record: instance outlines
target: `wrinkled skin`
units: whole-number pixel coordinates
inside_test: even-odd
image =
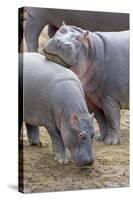
[[[24,32],[27,45],[28,49],[28,51],[32,52],[38,50],[38,38],[43,28],[47,25],[49,25],[48,30],[48,36],[53,37],[55,33],[62,24],[63,20],[66,24],[78,26],[84,29],[87,29],[91,31],[118,31],[125,30],[129,28],[129,15],[127,14],[117,13],[113,13],[99,12],[71,10],[55,9],[42,8],[26,7],[26,11],[28,15],[28,18],[25,26],[25,30]]]
[[[52,62],[45,59],[45,57],[37,53],[25,53],[20,55],[19,59],[20,75],[20,79],[22,79],[22,66],[23,68],[23,94],[24,104],[23,103],[24,116],[23,117],[26,124],[30,144],[35,144],[40,143],[39,136],[39,131],[38,126],[45,126],[51,138],[52,142],[52,149],[55,156],[55,160],[62,164],[68,164],[69,158],[65,148],[68,148],[77,167],[78,166],[91,165],[94,161],[94,157],[92,147],[92,140],[94,135],[94,131],[87,107],[84,97],[84,93],[80,82],[77,76],[70,70],[64,68],[57,64]],[[20,82],[21,88],[22,90],[22,86]]]
[[[121,144],[120,119],[120,109],[129,109],[129,31],[115,32],[89,32],[77,27],[64,25],[57,31],[53,39],[49,40],[44,47],[45,54],[50,53],[59,57],[67,63],[71,70],[75,72],[78,76],[81,81],[86,97],[86,101],[90,112],[94,112],[94,115],[99,125],[100,134],[96,139],[103,141],[107,144]]]

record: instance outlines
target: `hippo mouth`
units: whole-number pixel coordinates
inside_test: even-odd
[[[60,64],[69,69],[72,67],[59,56],[55,54],[49,52],[44,49],[43,50],[43,51],[47,59],[49,60],[57,63]]]
[[[82,167],[89,166],[93,164],[95,160],[94,158],[90,159],[85,159],[81,158],[83,159],[74,159],[74,162],[77,167]]]
[[[92,155],[90,158],[88,156],[86,157],[82,155],[80,155],[80,152],[75,152],[77,153],[73,153],[72,156],[74,162],[77,167],[84,167],[90,165],[92,165],[94,163],[95,159]]]

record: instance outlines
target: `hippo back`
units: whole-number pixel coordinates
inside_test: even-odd
[[[56,97],[56,89],[56,85],[60,84],[65,81],[74,83],[75,86],[76,84],[82,93],[82,96],[84,93],[81,84],[77,76],[72,71],[61,66],[57,64],[47,60],[44,56],[37,53],[25,53],[24,55],[20,54],[20,63],[21,61],[20,67],[22,68],[23,65],[23,81],[24,101],[24,107],[25,111],[23,111],[27,113],[27,116],[34,116],[36,111],[42,113],[42,114],[42,115],[38,121],[42,121],[44,113],[43,114],[41,110],[45,110],[45,114],[46,118],[49,118],[50,108],[51,110],[51,105]],[[55,92],[55,98],[54,96],[52,100],[50,95],[54,92],[53,91]],[[41,103],[45,101],[45,104]],[[66,95],[63,97],[66,98]]]
[[[50,87],[58,81],[60,82],[62,80],[72,79],[76,81],[80,84],[80,80],[78,78],[75,73],[68,69],[64,68],[58,64],[50,61],[45,58],[46,57],[38,53],[25,53],[23,57],[23,65],[25,66],[24,69],[24,78],[25,80],[27,75],[30,79],[31,76],[33,81],[33,77],[36,79],[34,80],[39,79],[41,83],[42,78],[43,80],[43,84],[48,84],[48,87]],[[22,55],[19,56],[22,57]],[[30,77],[29,75],[30,73]]]

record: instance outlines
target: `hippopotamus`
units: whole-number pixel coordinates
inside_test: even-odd
[[[54,37],[48,40],[44,46],[44,51],[50,60],[50,55],[54,56],[54,55],[64,61],[68,68],[69,68],[77,74],[82,84],[85,93],[87,105],[91,113],[92,111],[98,123],[100,131],[100,135],[98,135],[97,139],[103,141],[107,144],[121,144],[120,117],[120,109],[129,109],[129,31],[111,32],[92,32],[73,26],[63,25],[56,33]]]
[[[41,8],[29,7],[25,7],[28,16],[26,21],[24,33],[27,45],[28,51],[30,52],[34,52],[38,50],[38,38],[43,28],[47,25],[49,25],[48,30],[48,36],[53,37],[55,33],[59,28],[62,24],[63,20],[66,24],[78,26],[84,29],[87,29],[91,31],[120,31],[129,29],[129,14],[103,12],[85,11],[75,10],[57,9]]]
[[[38,53],[27,53],[23,54],[20,54],[19,58],[20,74],[20,79],[23,74],[23,120],[26,124],[27,129],[30,142],[39,142],[39,131],[38,126],[45,126],[51,138],[52,142],[52,149],[55,156],[55,160],[62,164],[62,163],[67,164],[68,162],[68,157],[66,153],[66,147],[70,152],[73,160],[76,166],[83,166],[92,164],[94,161],[94,155],[92,147],[92,142],[94,135],[94,129],[92,123],[84,97],[84,92],[81,84],[78,78],[71,70],[63,68],[63,67],[53,62],[46,60],[44,56]],[[22,90],[22,84],[21,87]]]

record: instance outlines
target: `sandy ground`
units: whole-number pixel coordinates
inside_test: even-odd
[[[54,191],[75,190],[84,189],[105,188],[122,187],[129,186],[129,111],[121,110],[121,125],[123,145],[106,145],[100,142],[94,140],[94,149],[96,160],[94,164],[90,166],[83,168],[77,168],[72,162],[68,165],[61,165],[56,162],[53,157],[51,147],[51,141],[45,128],[40,126],[40,135],[43,146],[42,148],[37,146],[31,146],[29,145],[26,133],[25,128],[23,134],[23,143],[24,147],[23,151],[24,163],[24,175],[23,173],[24,181],[24,192],[28,193],[31,192],[47,192]],[[43,42],[47,39],[46,30],[44,30],[41,35],[39,41],[40,45],[39,49],[40,53]],[[97,133],[98,131],[98,126],[95,120],[94,125]],[[24,45],[24,49],[26,52],[26,48]]]

